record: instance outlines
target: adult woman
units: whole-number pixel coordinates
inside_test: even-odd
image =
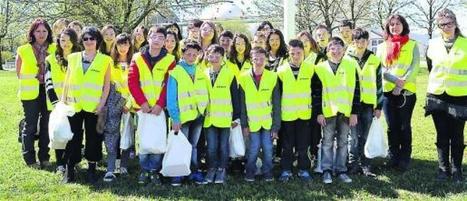
[[[284,37],[281,31],[277,29],[272,29],[267,37],[266,50],[268,53],[268,62],[265,68],[271,71],[276,71],[277,67],[282,64],[282,61],[288,57],[288,55],[287,46],[285,42]]]
[[[83,124],[84,122],[85,144],[85,153],[84,155],[88,162],[87,179],[88,183],[94,183],[97,181],[96,170],[96,163],[102,159],[102,133],[97,132],[98,115],[103,113],[105,105],[109,92],[112,61],[110,57],[99,52],[99,47],[104,40],[98,29],[94,27],[85,27],[80,38],[84,51],[71,54],[68,57],[68,69],[70,72],[70,92],[68,95],[74,106],[75,112],[74,116],[69,118],[71,129],[74,134],[72,140],[67,143],[65,154],[66,164],[66,170],[62,182],[66,183],[75,181],[74,166],[81,161],[81,146],[83,139]]]
[[[25,125],[22,131],[22,152],[23,158],[27,165],[33,167],[37,167],[34,144],[35,135],[37,132],[39,121],[39,150],[38,157],[41,167],[49,166],[48,142],[49,144],[48,127],[48,121],[49,113],[46,106],[45,80],[44,77],[46,71],[45,64],[45,58],[50,54],[55,53],[55,44],[52,44],[52,32],[48,23],[44,20],[39,18],[34,20],[29,29],[27,37],[29,43],[18,47],[16,60],[16,72],[20,83],[18,95],[21,100],[24,112]]]
[[[318,48],[317,44],[313,38],[311,33],[307,31],[302,31],[297,35],[297,39],[298,39],[303,42],[304,47],[305,61],[314,64],[316,63],[317,54],[318,52]]]
[[[58,35],[57,44],[57,49],[55,54],[49,55],[46,59],[46,67],[47,71],[45,76],[46,82],[46,90],[48,99],[51,104],[55,105],[59,100],[62,95],[68,61],[67,57],[72,53],[80,51],[80,47],[78,43],[78,37],[75,31],[70,28],[66,28]],[[57,164],[57,172],[65,173],[64,149],[55,149],[55,153]]]
[[[106,25],[101,29],[101,33],[103,37],[104,42],[102,43],[100,48],[99,48],[101,52],[102,53],[106,55],[110,56],[111,51],[116,39],[116,30],[114,26],[112,25]]]
[[[431,114],[433,119],[437,134],[436,144],[437,148],[439,166],[437,180],[442,181],[446,181],[451,174],[454,182],[463,182],[462,167],[462,162],[465,145],[464,144],[464,129],[467,116],[467,93],[465,89],[467,85],[467,40],[461,33],[454,13],[448,9],[443,9],[437,13],[436,21],[441,32],[441,37],[431,40],[428,47],[427,56],[432,62],[432,66],[428,82],[426,113],[427,115]],[[449,156],[451,151],[451,165]]]
[[[236,34],[234,37],[231,48],[229,52],[228,58],[227,65],[237,78],[238,78],[241,73],[250,70],[252,66],[250,59],[251,57],[250,58],[251,45],[246,35],[242,34]]]
[[[385,26],[385,41],[378,48],[377,54],[382,61],[383,69],[383,88],[385,99],[383,108],[388,126],[388,140],[390,155],[389,167],[396,167],[402,171],[406,171],[410,162],[412,149],[411,140],[412,142],[411,119],[416,100],[416,87],[415,83],[417,74],[419,67],[419,53],[417,45],[415,41],[409,39],[409,27],[405,18],[399,15],[392,15],[387,20]]]
[[[180,45],[179,40],[176,33],[168,30],[164,46],[167,50],[169,54],[171,54],[175,56],[175,60],[177,63],[180,58]]]
[[[134,46],[135,53],[136,52],[138,52],[142,50],[140,49],[149,43],[147,41],[148,29],[143,26],[139,26],[135,28],[132,34],[132,43]]]

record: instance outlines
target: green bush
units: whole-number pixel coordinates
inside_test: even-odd
[[[14,58],[14,54],[12,52],[6,51],[2,51],[1,54],[1,63],[5,63],[7,61],[12,61]]]

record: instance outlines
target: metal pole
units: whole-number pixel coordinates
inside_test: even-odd
[[[283,0],[284,14],[284,22],[283,20],[284,26],[284,36],[286,41],[287,41],[295,37],[296,31],[296,24],[295,17],[297,8],[296,7],[296,0]]]

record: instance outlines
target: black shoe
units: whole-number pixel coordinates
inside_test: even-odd
[[[70,183],[76,182],[75,181],[75,171],[73,167],[67,168],[69,167],[67,167],[63,175],[63,177],[61,183],[65,184]]]
[[[459,184],[464,182],[464,177],[463,179],[462,171],[457,171],[452,173],[452,178],[453,182],[458,183],[459,183]]]
[[[97,183],[98,179],[97,180],[96,170],[88,170],[87,172],[87,176],[86,181],[91,184],[93,184]]]
[[[440,182],[444,182],[448,180],[449,178],[449,173],[446,171],[444,171],[440,169],[438,169],[438,172],[436,177],[436,181]]]
[[[397,167],[398,170],[402,172],[406,172],[408,170],[409,164],[410,163],[402,161],[400,162],[399,163]]]

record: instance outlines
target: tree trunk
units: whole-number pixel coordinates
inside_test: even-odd
[[[0,70],[4,70],[3,66],[2,55],[3,47],[2,43],[2,39],[0,36]]]

